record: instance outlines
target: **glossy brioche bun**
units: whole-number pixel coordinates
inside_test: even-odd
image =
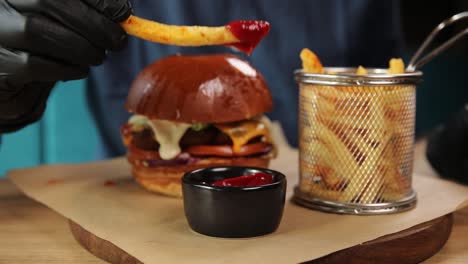
[[[257,167],[268,168],[270,157],[266,156],[264,157],[230,158],[207,158],[201,159],[195,164],[189,165],[169,166],[147,167],[132,162],[132,174],[138,183],[148,190],[162,194],[175,197],[182,197],[181,183],[181,179],[185,172],[196,169],[213,166],[234,166],[239,165]]]
[[[196,122],[211,123],[220,123],[237,121],[247,119],[272,110],[272,97],[264,79],[249,63],[234,55],[226,54],[218,54],[216,55],[201,55],[189,56],[175,55],[163,58],[146,67],[136,78],[132,85],[125,105],[128,111],[137,114],[144,115],[150,118],[190,123]]]

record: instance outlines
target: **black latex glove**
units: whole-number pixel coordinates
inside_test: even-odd
[[[438,128],[432,133],[428,140],[428,145],[426,154],[429,161],[433,168],[443,177],[450,178],[463,183],[468,184],[468,103],[462,111],[461,111],[445,125]]]
[[[101,64],[105,57],[106,50],[118,50],[126,45],[127,36],[118,23],[128,18],[132,11],[128,0],[0,0],[0,133],[14,131],[36,121],[42,116],[48,96],[52,88],[57,81],[79,79],[86,77],[89,71],[89,67]]]

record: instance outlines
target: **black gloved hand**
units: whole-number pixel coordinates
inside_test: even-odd
[[[70,80],[83,78],[88,74],[90,66],[101,64],[105,57],[106,50],[118,50],[126,45],[127,35],[116,22],[120,22],[128,18],[132,11],[128,0],[0,0],[0,133],[14,131],[36,121],[42,116],[49,93],[56,82],[60,80]]]
[[[426,153],[428,159],[433,168],[443,177],[450,178],[463,183],[468,184],[468,105],[466,105],[462,111],[461,111],[445,125],[438,128],[433,132],[429,138]]]

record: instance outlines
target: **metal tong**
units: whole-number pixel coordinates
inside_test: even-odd
[[[445,28],[459,21],[468,20],[468,12],[462,12],[451,17],[445,20],[438,25],[428,36],[423,43],[416,52],[411,59],[406,69],[407,72],[413,72],[415,71],[452,46],[460,39],[464,36],[468,34],[468,27],[466,27],[448,40],[436,48],[431,51],[421,58],[423,53],[432,42],[437,35]]]

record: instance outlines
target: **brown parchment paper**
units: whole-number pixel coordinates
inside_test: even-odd
[[[98,236],[111,242],[145,263],[295,263],[314,259],[345,248],[396,232],[449,213],[467,204],[468,200],[468,187],[436,178],[423,160],[420,162],[422,169],[415,172],[413,182],[418,195],[418,204],[416,209],[401,214],[377,216],[363,216],[341,215],[322,213],[297,206],[288,201],[280,227],[274,234],[256,238],[242,239],[223,239],[204,236],[191,231],[185,220],[182,201],[149,193],[134,183],[129,173],[129,167],[124,158],[114,160],[76,165],[66,165],[46,166],[9,172],[8,176],[25,194],[44,204]],[[297,151],[288,147],[276,126],[280,156],[272,163],[272,168],[284,172],[288,177],[289,198],[298,179]]]

